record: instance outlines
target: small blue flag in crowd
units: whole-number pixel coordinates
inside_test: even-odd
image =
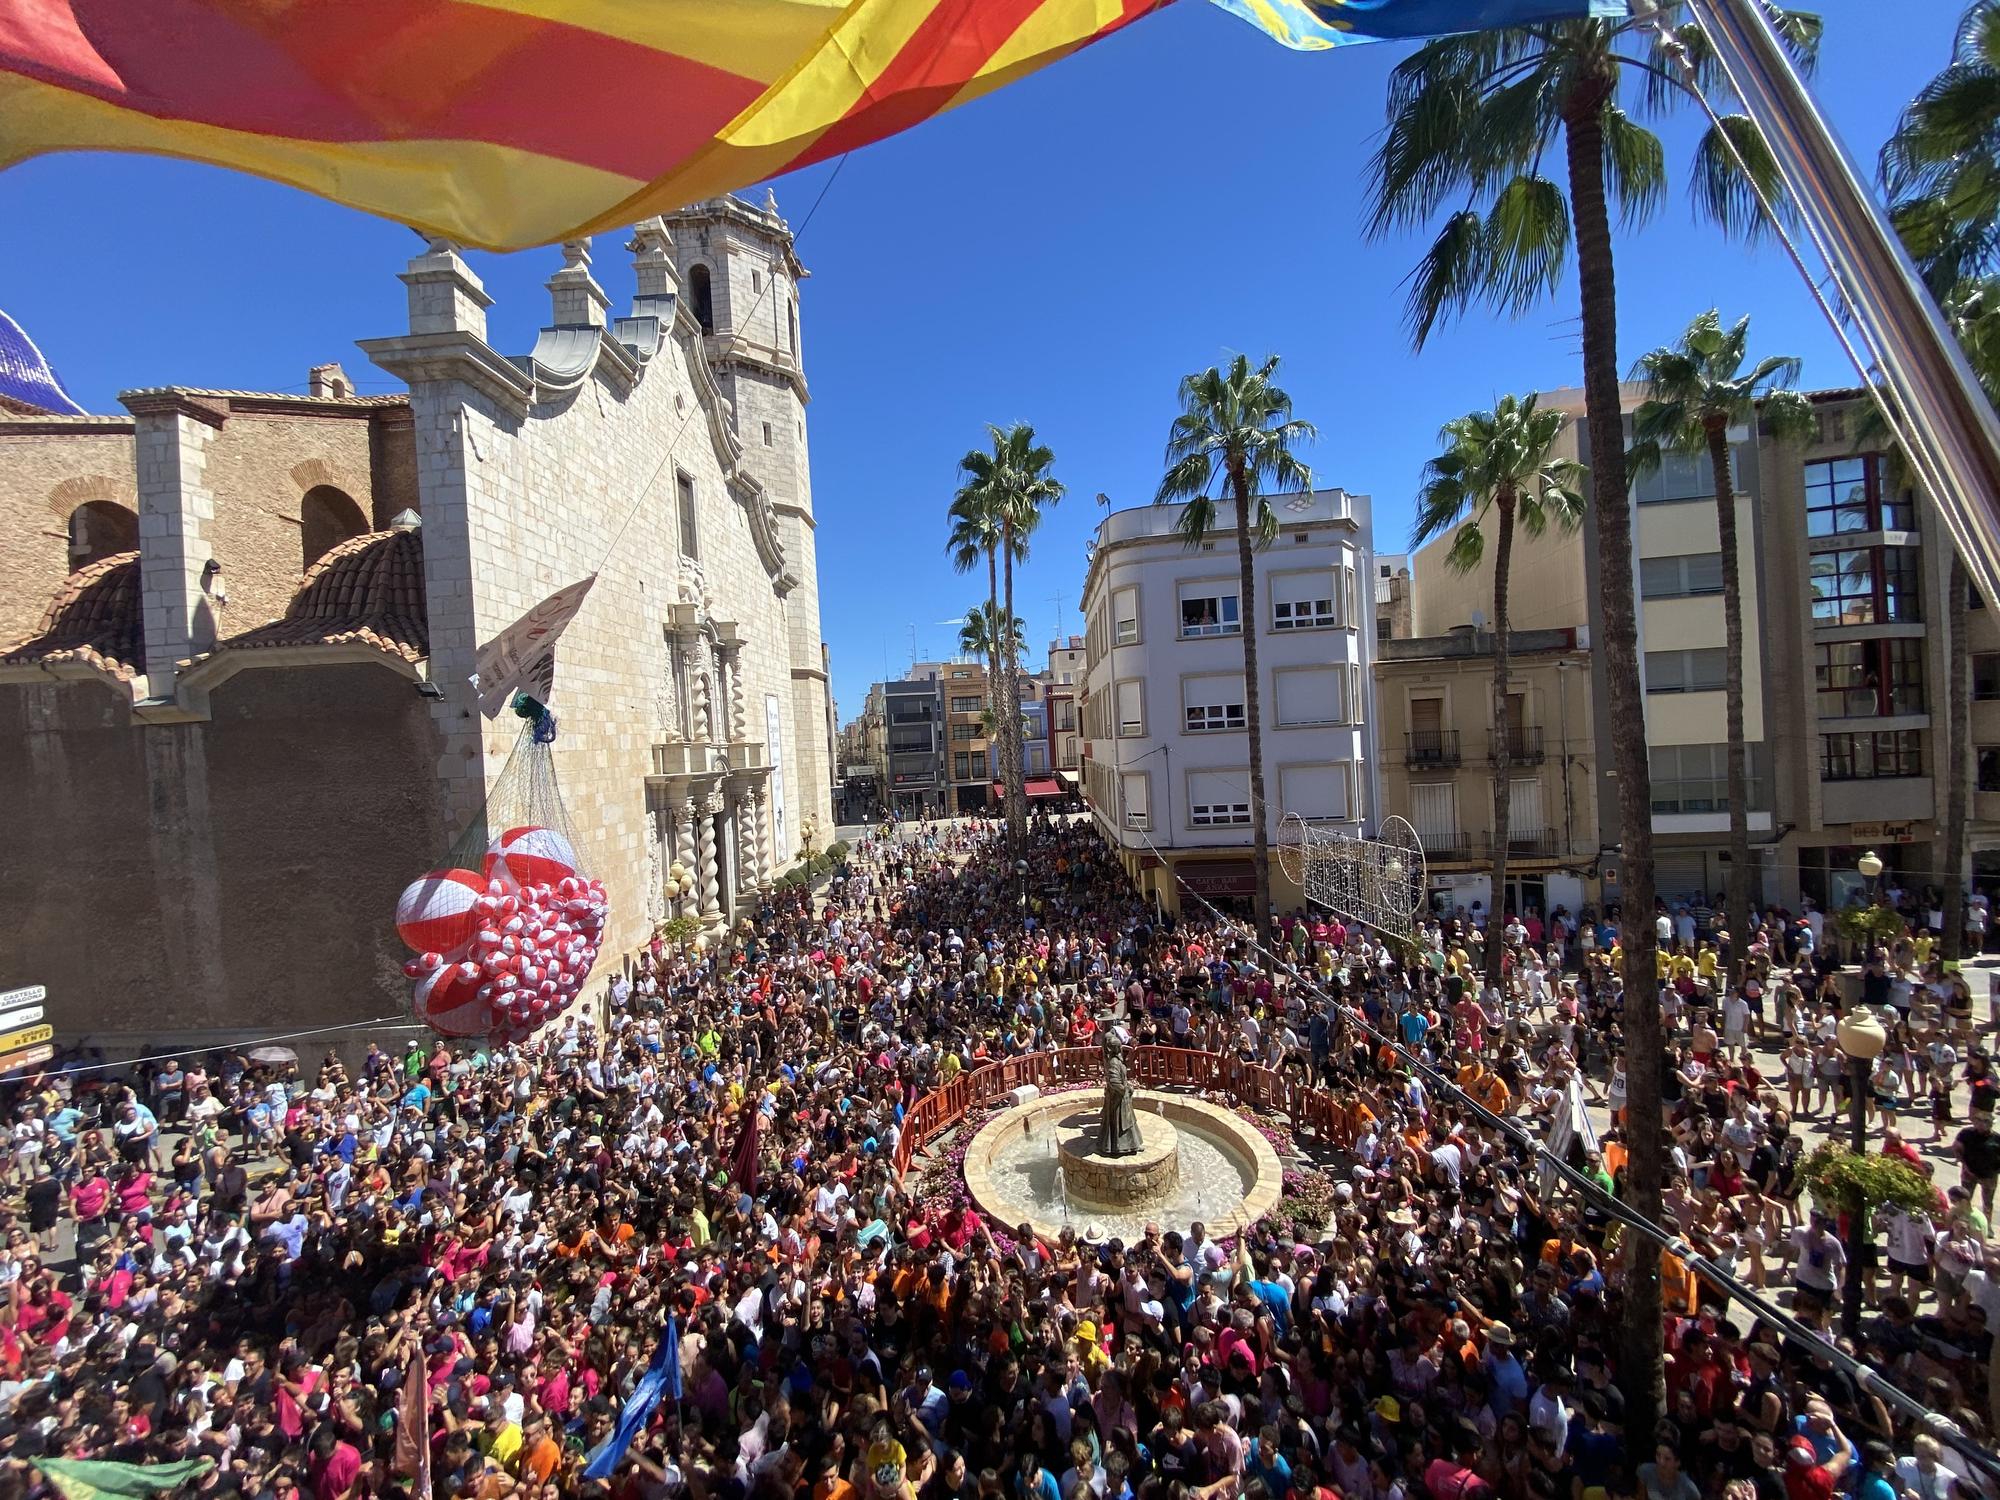
[[[614,1430],[589,1457],[582,1477],[594,1480],[608,1479],[616,1470],[634,1439],[645,1427],[664,1396],[679,1402],[683,1395],[680,1361],[680,1337],[677,1318],[670,1315],[661,1341],[652,1360],[625,1403]]]

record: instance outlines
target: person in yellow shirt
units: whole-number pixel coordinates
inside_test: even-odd
[[[1717,952],[1708,942],[1702,942],[1696,960],[1696,973],[1698,978],[1709,986],[1711,993],[1714,992],[1717,975]]]

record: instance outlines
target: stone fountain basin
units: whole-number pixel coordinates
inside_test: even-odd
[[[1088,1223],[1097,1223],[1107,1234],[1133,1239],[1145,1220],[1183,1231],[1198,1218],[1216,1238],[1235,1234],[1273,1209],[1281,1193],[1282,1165],[1265,1136],[1231,1110],[1194,1097],[1153,1090],[1135,1090],[1134,1103],[1144,1145],[1139,1154],[1110,1158],[1095,1152],[1103,1089],[1089,1085],[1006,1109],[982,1126],[967,1147],[962,1167],[969,1194],[984,1214],[1011,1228],[1026,1220],[1038,1234],[1053,1238],[1066,1226],[1058,1203],[1027,1200],[1018,1174],[1000,1169],[1000,1161],[1018,1159],[1027,1140],[1062,1165],[1071,1200],[1068,1226],[1082,1233]],[[1218,1186],[1210,1180],[1181,1180],[1182,1132],[1191,1132],[1235,1169],[1235,1178]]]

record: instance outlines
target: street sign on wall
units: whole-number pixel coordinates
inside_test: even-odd
[[[51,1045],[43,1044],[5,1055],[0,1055],[0,1073],[27,1067],[38,1066],[50,1060],[55,1052]]]
[[[53,1035],[53,1026],[45,1023],[22,1028],[0,1035],[0,1054],[10,1053],[19,1049],[37,1046],[50,1041]]]
[[[42,1002],[47,998],[46,986],[35,984],[0,992],[0,1011],[17,1006]]]

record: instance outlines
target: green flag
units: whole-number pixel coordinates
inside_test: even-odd
[[[101,1497],[144,1497],[171,1490],[213,1468],[213,1460],[205,1458],[174,1463],[141,1465],[116,1462],[52,1458],[34,1460],[34,1464],[67,1500],[97,1500]]]

